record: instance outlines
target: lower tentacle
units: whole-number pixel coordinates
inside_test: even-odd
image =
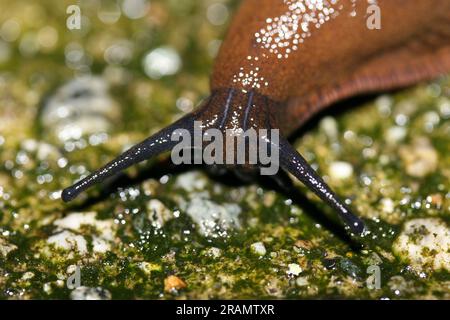
[[[362,234],[365,228],[364,223],[348,209],[344,203],[337,197],[331,189],[298,152],[293,148],[287,140],[280,138],[280,142],[279,146],[280,150],[280,163],[281,167],[293,175],[303,183],[326,203],[334,209],[354,234]]]

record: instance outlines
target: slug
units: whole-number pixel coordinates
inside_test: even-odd
[[[450,0],[371,0],[365,1],[345,0],[244,0],[235,16],[216,59],[211,79],[211,94],[199,108],[123,153],[99,170],[63,190],[61,197],[66,202],[73,199],[84,190],[133,165],[175,147],[177,142],[170,138],[176,129],[194,130],[194,121],[202,121],[205,128],[215,128],[223,132],[227,129],[279,129],[281,136],[276,144],[281,168],[293,175],[336,211],[352,233],[362,234],[365,229],[364,223],[346,206],[307,162],[285,139],[315,114],[334,103],[345,98],[371,92],[394,89],[437,77],[450,71]],[[369,21],[373,14],[378,14],[381,22],[378,28],[369,28]],[[271,137],[266,136],[267,143],[272,144]]]

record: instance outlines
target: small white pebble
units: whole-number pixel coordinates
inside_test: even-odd
[[[353,173],[353,167],[350,163],[341,161],[332,162],[329,168],[329,174],[332,179],[337,180],[342,180],[347,179],[351,177]]]
[[[251,245],[251,250],[256,254],[262,256],[264,256],[266,253],[267,252],[265,247],[263,243],[261,242],[256,242]]]
[[[337,137],[338,133],[338,126],[336,120],[332,117],[328,116],[321,120],[320,125],[319,123],[320,128],[330,139],[334,139]]]
[[[110,251],[111,247],[110,243],[108,242],[104,239],[100,237],[94,236],[92,240],[93,251],[99,253],[105,253],[109,251]]]
[[[207,250],[207,255],[210,256],[214,258],[219,258],[222,254],[222,250],[220,248],[214,247],[212,247]]]
[[[307,277],[301,277],[297,278],[296,282],[297,286],[301,287],[309,285],[309,283]]]
[[[387,213],[393,213],[394,211],[394,203],[392,199],[388,198],[383,198],[381,201],[382,210]]]
[[[111,293],[107,290],[103,288],[99,287],[94,288],[92,287],[88,287],[82,286],[75,289],[71,292],[70,297],[73,300],[110,300],[111,298]]]
[[[52,292],[51,283],[45,283],[43,286],[43,291],[48,294],[50,294]]]
[[[288,265],[288,269],[287,274],[290,275],[297,276],[303,271],[301,267],[297,264],[293,263]]]
[[[406,136],[407,132],[405,128],[403,127],[398,126],[394,126],[390,128],[389,128],[386,133],[386,140],[389,144],[393,145],[403,140]]]
[[[22,280],[26,280],[24,281],[32,279],[34,277],[34,273],[32,272],[25,272],[22,277]]]
[[[81,255],[87,253],[87,243],[84,237],[80,235],[78,235],[66,230],[51,236],[47,239],[47,243],[52,244],[59,248],[66,250],[72,250],[76,249]]]
[[[439,161],[438,153],[434,147],[431,143],[428,138],[421,137],[414,140],[412,144],[408,145],[401,146],[399,149],[399,154],[405,167],[406,171],[410,176],[417,177],[423,177],[436,171]]]
[[[72,274],[76,271],[77,265],[71,264],[73,265],[69,265],[66,270],[67,275],[68,274]]]
[[[445,221],[439,218],[420,218],[407,221],[403,227],[403,230],[393,244],[393,251],[402,258],[410,263],[414,270],[419,273],[428,270],[437,271],[442,269],[450,271],[450,232]]]

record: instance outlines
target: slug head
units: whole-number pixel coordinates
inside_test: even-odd
[[[292,147],[288,141],[279,134],[276,115],[281,104],[253,91],[248,92],[232,88],[215,90],[206,102],[197,110],[185,116],[176,122],[131,148],[107,164],[102,168],[62,191],[62,201],[70,201],[83,191],[95,184],[99,183],[136,163],[143,161],[163,152],[172,150],[172,157],[176,148],[180,149],[180,138],[187,139],[189,143],[184,145],[198,150],[204,158],[206,150],[213,140],[210,135],[211,132],[220,133],[214,137],[222,137],[221,148],[216,148],[212,154],[216,154],[220,150],[224,151],[219,156],[227,166],[262,167],[267,167],[267,163],[260,158],[261,150],[265,148],[266,156],[298,179],[335,210],[351,231],[356,234],[362,234],[364,230],[364,223],[354,215],[298,152]],[[244,155],[242,158],[242,149],[236,148],[237,138],[244,138]],[[256,140],[251,140],[251,136],[245,134],[252,131],[256,132]],[[193,163],[202,163],[197,161],[194,156]],[[234,147],[230,149],[229,140]],[[188,150],[181,148],[183,153]],[[277,174],[277,169],[272,173]]]

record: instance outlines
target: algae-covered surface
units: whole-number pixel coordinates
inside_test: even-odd
[[[90,1],[77,2],[82,13],[81,30],[69,30],[66,25],[68,1],[0,1],[0,299],[106,298],[148,299],[221,298],[363,298],[385,299],[408,298],[450,299],[450,238],[448,229],[450,205],[450,79],[446,77],[394,93],[379,95],[361,102],[349,102],[346,111],[322,117],[294,141],[296,146],[325,179],[366,222],[369,232],[361,239],[349,240],[332,211],[298,182],[295,186],[303,197],[295,198],[266,186],[210,176],[200,167],[172,168],[162,156],[132,168],[115,180],[89,190],[73,203],[65,204],[60,200],[60,191],[137,142],[193,109],[208,93],[208,79],[214,56],[238,2],[212,0]],[[68,289],[66,280],[78,273],[81,287]]]

